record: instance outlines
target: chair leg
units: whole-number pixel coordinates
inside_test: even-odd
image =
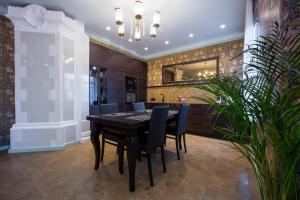
[[[179,149],[182,150],[182,135],[179,135]]]
[[[178,160],[180,160],[179,147],[179,138],[180,137],[176,136],[176,146],[177,156]]]
[[[184,132],[183,137],[184,147],[185,153],[187,153],[186,142],[185,134]]]
[[[118,152],[119,158],[119,170],[120,174],[123,174],[123,170],[124,156],[124,147],[123,145],[119,145],[117,146],[118,150],[119,154]]]
[[[101,162],[103,162],[104,155],[105,143],[105,138],[103,134],[102,135],[102,144],[101,157]]]
[[[166,144],[167,138],[165,134],[164,141],[164,145],[166,148]]]
[[[165,174],[166,170],[165,158],[164,151],[164,147],[162,144],[161,149],[161,156],[163,168],[163,171]]]
[[[148,161],[148,169],[150,181],[150,185],[153,186],[154,185],[153,182],[152,165],[151,160],[151,154],[149,154],[147,155]]]

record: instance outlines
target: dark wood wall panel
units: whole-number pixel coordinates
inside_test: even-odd
[[[137,81],[138,92],[137,95],[137,101],[140,102],[146,102],[147,100],[146,94],[147,88],[147,83],[145,79],[138,78]]]
[[[131,105],[125,104],[125,76],[129,76],[137,78],[137,101],[145,101],[146,99],[147,63],[138,60],[121,53],[105,47],[91,41],[90,44],[90,64],[99,66],[103,67],[107,69],[107,87],[108,103],[118,103],[120,107],[121,111],[129,110]]]
[[[136,60],[133,60],[130,62],[125,66],[124,67],[125,69],[124,70],[128,73],[136,76],[137,77],[141,78],[145,80],[147,80],[147,67],[141,67],[141,62]]]
[[[224,139],[224,135],[216,131],[214,128],[216,125],[220,126],[224,126],[224,119],[220,117],[218,119],[214,118],[213,114],[213,110],[211,109],[209,104],[190,104],[190,107],[187,120],[186,129],[188,134],[192,134],[196,135],[209,137],[211,138]],[[155,106],[160,105],[166,105],[164,104],[170,105],[171,109],[177,110],[179,105],[179,104],[157,103],[147,103],[147,108],[151,109]]]
[[[108,70],[107,73],[107,99],[108,103],[118,103],[120,107],[120,110],[124,110],[125,94],[124,96],[125,91],[125,87],[124,84],[125,80],[124,73],[120,71],[112,70]]]

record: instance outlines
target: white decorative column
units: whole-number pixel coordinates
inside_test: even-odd
[[[85,119],[88,114],[89,105],[88,101],[89,85],[89,40],[84,31],[84,24],[66,17],[62,11],[51,11],[37,5],[30,5],[26,7],[8,7],[8,12],[7,16],[13,21],[15,29],[15,68],[16,122],[11,129],[11,139],[10,152],[21,152],[51,150],[61,149],[70,144],[78,143],[84,138],[88,136],[90,128],[87,120]]]

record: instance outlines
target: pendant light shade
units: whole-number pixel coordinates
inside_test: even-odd
[[[155,11],[153,15],[153,26],[157,28],[160,27],[160,12],[159,11]]]
[[[116,23],[117,25],[121,25],[125,22],[123,20],[123,16],[121,8],[117,7],[116,9],[115,7],[116,17]]]
[[[125,29],[124,24],[120,25],[118,27],[118,34],[120,37],[124,37],[125,35]]]
[[[156,27],[155,27],[152,25],[151,24],[150,31],[150,37],[152,38],[156,38],[156,33],[157,35],[156,31]]]
[[[137,41],[137,42],[141,40],[141,30],[139,26],[139,25],[136,26],[135,35],[135,41]]]
[[[142,18],[143,12],[142,3],[141,1],[137,1],[135,2],[134,15],[137,20],[141,20]]]

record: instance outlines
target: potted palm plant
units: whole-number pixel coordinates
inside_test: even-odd
[[[216,127],[217,130],[224,134],[227,139],[232,142],[233,147],[240,152],[251,164],[255,173],[262,200],[274,200],[297,199],[296,177],[298,164],[300,159],[300,32],[292,29],[284,23],[280,25],[274,21],[272,32],[266,36],[262,36],[248,47],[247,53],[251,56],[251,60],[244,68],[244,79],[234,76],[226,75],[222,75],[211,77],[206,85],[197,85],[196,87],[207,91],[219,97],[225,102],[225,106],[218,103],[214,99],[200,98],[211,104],[217,114],[222,114],[227,120],[226,127]]]

